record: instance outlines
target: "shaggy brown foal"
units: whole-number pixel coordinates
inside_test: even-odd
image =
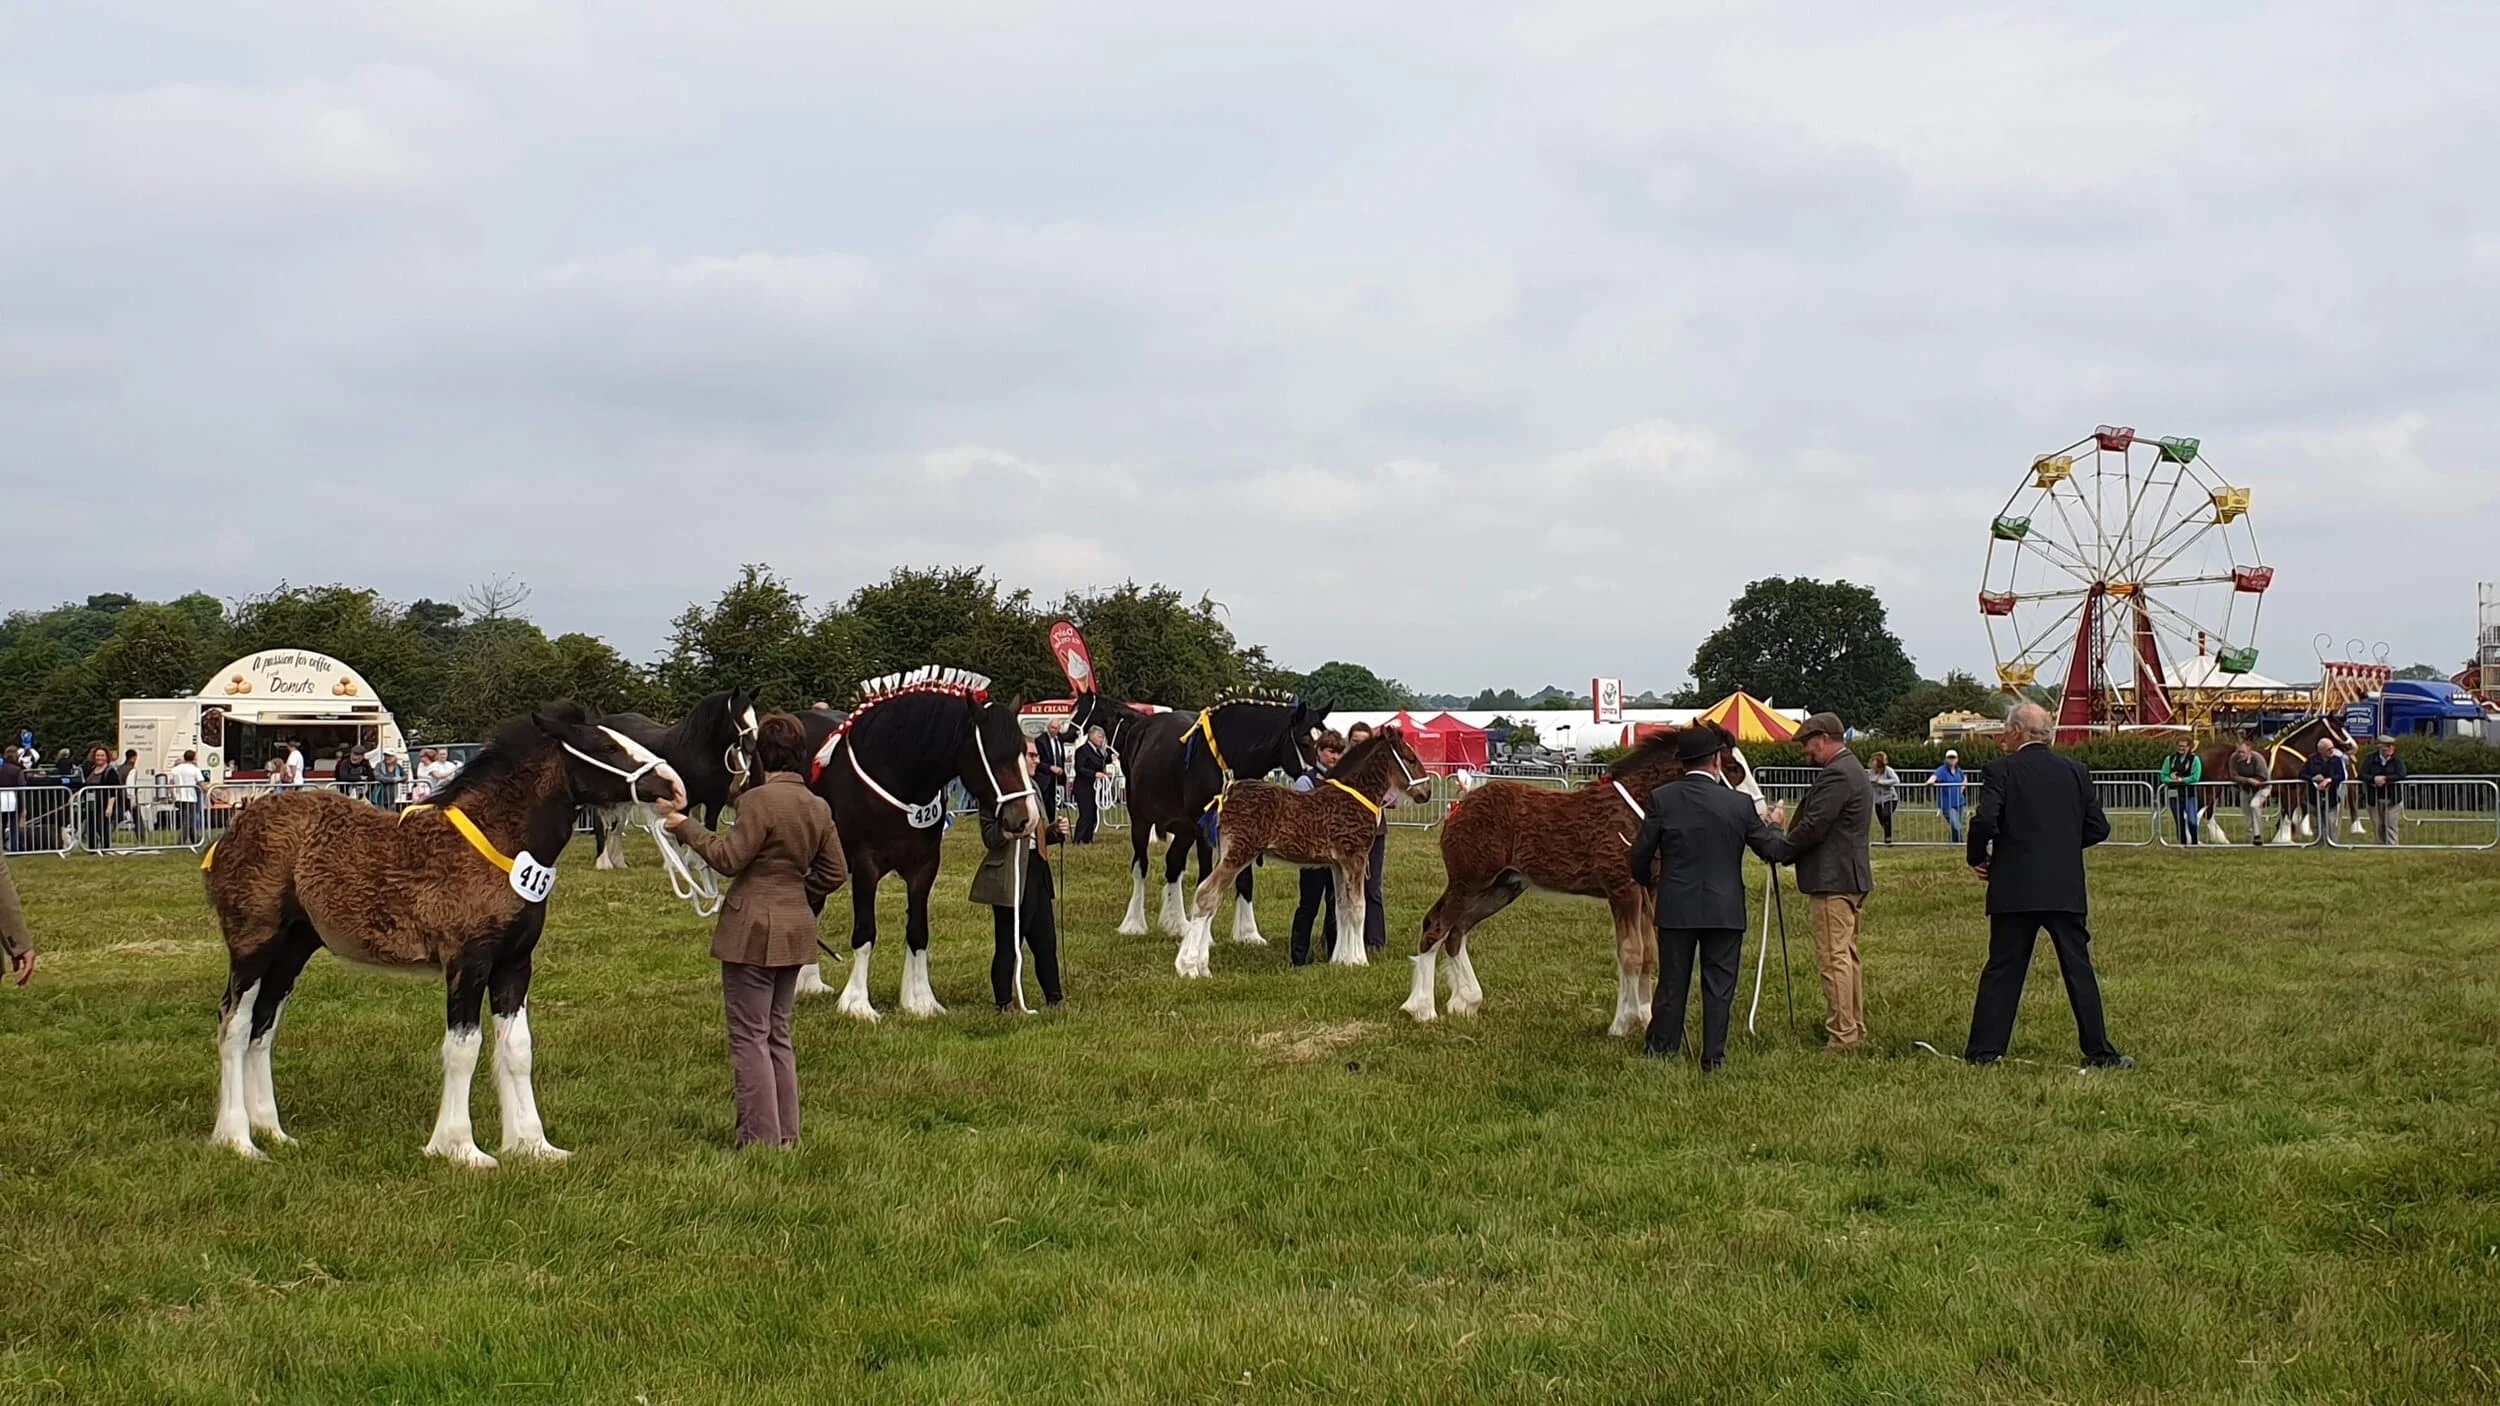
[[[1506,781],[1492,781],[1465,796],[1443,821],[1440,837],[1446,887],[1425,917],[1411,995],[1402,1008],[1420,1022],[1435,1019],[1435,972],[1440,956],[1449,958],[1449,1011],[1472,1015],[1483,997],[1466,943],[1470,931],[1530,888],[1607,900],[1615,923],[1619,999],[1609,1034],[1620,1036],[1646,1030],[1657,965],[1652,895],[1630,876],[1628,862],[1631,844],[1643,821],[1652,791],[1682,777],[1685,767],[1675,759],[1676,732],[1653,734],[1615,762],[1601,780],[1571,791]],[[1730,739],[1729,782],[1762,803],[1759,787]]]
[[[427,805],[398,814],[330,790],[306,790],[266,796],[245,807],[203,863],[205,885],[229,948],[230,976],[221,1004],[219,1100],[212,1142],[257,1159],[256,1134],[280,1145],[292,1141],[279,1126],[269,1052],[283,1005],[308,959],[321,947],[364,966],[440,969],[447,985],[442,1101],[427,1154],[481,1169],[497,1163],[475,1143],[469,1112],[470,1086],[481,1049],[481,1004],[491,999],[497,1035],[494,1068],[505,1153],[554,1159],[568,1155],[548,1142],[535,1105],[526,1004],[533,951],[543,926],[555,860],[569,839],[577,806],[684,795],[681,781],[659,757],[569,702],[512,723]]]
[[[1337,875],[1337,925],[1332,964],[1367,965],[1363,940],[1364,880],[1382,809],[1402,796],[1419,802],[1429,798],[1432,780],[1398,729],[1389,726],[1346,753],[1329,778],[1305,793],[1263,781],[1237,781],[1217,802],[1219,818],[1216,863],[1196,889],[1174,967],[1184,978],[1210,976],[1213,917],[1224,889],[1262,854],[1272,853],[1303,866],[1331,866]]]

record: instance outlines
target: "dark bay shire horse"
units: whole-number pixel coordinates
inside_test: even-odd
[[[1384,808],[1404,798],[1420,803],[1430,798],[1433,782],[1398,728],[1387,726],[1347,752],[1327,779],[1306,792],[1260,780],[1239,780],[1216,803],[1221,816],[1215,865],[1195,890],[1185,933],[1175,959],[1175,971],[1184,978],[1209,976],[1213,917],[1224,887],[1264,854],[1272,853],[1299,865],[1332,868],[1336,875],[1336,927],[1331,962],[1337,965],[1367,965],[1364,941],[1365,883],[1371,851]]]
[[[1685,774],[1675,755],[1677,732],[1650,735],[1612,764],[1603,778],[1575,790],[1561,790],[1512,781],[1490,781],[1462,797],[1446,816],[1439,835],[1447,885],[1425,917],[1407,1012],[1420,1022],[1435,1019],[1435,968],[1439,957],[1449,960],[1449,1010],[1456,1015],[1473,1014],[1483,999],[1466,941],[1472,929],[1530,889],[1606,899],[1614,920],[1619,999],[1609,1034],[1635,1034],[1647,1028],[1658,960],[1652,894],[1631,876],[1628,859],[1653,791]],[[1762,804],[1759,787],[1730,738],[1728,781]]]
[[[556,1160],[568,1155],[548,1142],[535,1102],[526,1000],[555,870],[579,806],[683,797],[669,764],[574,704],[560,703],[510,724],[427,804],[397,814],[333,790],[308,789],[272,794],[238,810],[231,827],[203,860],[203,878],[229,950],[230,976],[221,1002],[219,1094],[213,1141],[247,1157],[262,1157],[254,1138],[291,1142],[280,1126],[271,1073],[271,1045],[283,1005],[310,956],[324,946],[353,964],[441,971],[447,988],[441,1105],[426,1154],[478,1169],[497,1165],[476,1143],[470,1117],[470,1087],[481,1050],[481,1002],[490,1002],[495,1018],[493,1073],[501,1111],[502,1152]]]
[[[986,677],[960,670],[929,667],[864,682],[858,704],[845,719],[814,711],[802,717],[814,748],[808,783],[830,804],[845,849],[853,910],[852,967],[836,1008],[871,1022],[879,1017],[869,997],[869,968],[877,933],[876,895],[882,876],[895,873],[907,888],[906,958],[899,1003],[908,1015],[942,1015],[928,978],[929,894],[939,872],[946,815],[945,785],[959,780],[976,800],[1020,814],[1022,826],[1038,825],[1041,816],[1025,754],[1026,740],[1014,704],[991,701]],[[815,965],[802,969],[801,991],[825,989]]]
[[[2271,785],[2269,798],[2281,808],[2274,841],[2281,845],[2317,838],[2318,806],[2311,787],[2299,779],[2303,768],[2315,757],[2319,741],[2332,740],[2347,759],[2357,779],[2359,762],[2354,741],[2337,717],[2311,716],[2256,747],[2267,759]],[[2220,741],[2200,747],[2205,784],[2198,789],[2202,824],[2210,839],[2230,843],[2220,818],[2225,811],[2237,813],[2242,801],[2237,786],[2229,781],[2229,763],[2236,746],[2230,741]],[[2342,795],[2347,809],[2356,790],[2349,782]]]
[[[1092,695],[1073,722],[1081,728],[1106,716],[1121,720],[1113,741],[1127,778],[1133,886],[1129,909],[1117,931],[1125,935],[1146,934],[1145,897],[1150,845],[1156,833],[1171,842],[1165,858],[1161,926],[1171,936],[1184,937],[1188,929],[1180,882],[1194,848],[1201,880],[1214,868],[1214,850],[1199,822],[1210,806],[1236,779],[1256,779],[1278,770],[1298,772],[1316,765],[1315,737],[1328,711],[1289,697],[1254,695],[1225,699],[1195,713],[1175,712],[1140,716],[1123,705]],[[1255,945],[1264,943],[1257,928],[1251,871],[1244,869],[1237,878],[1233,941]]]
[[[717,829],[720,813],[750,782],[758,717],[751,694],[741,688],[707,694],[676,723],[664,725],[638,712],[604,714],[601,723],[632,738],[670,764],[685,786],[688,813],[696,813],[707,828]],[[622,838],[627,811],[620,806],[588,809],[597,869],[626,868]]]

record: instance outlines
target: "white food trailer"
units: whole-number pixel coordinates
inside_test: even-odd
[[[300,746],[314,775],[329,775],[342,749],[406,756],[404,740],[390,712],[356,670],[332,657],[308,651],[280,649],[244,656],[220,671],[192,698],[122,699],[119,706],[119,749],[138,751],[141,777],[168,773],[186,750],[197,750],[201,767],[215,780],[265,778],[270,757],[292,744]]]

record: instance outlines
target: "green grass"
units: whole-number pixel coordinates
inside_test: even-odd
[[[2115,1038],[2143,1068],[2085,1078],[2045,945],[2008,1066],[1983,1072],[1914,1051],[1914,1039],[1958,1051],[1985,939],[1977,886],[1947,852],[1882,852],[1865,937],[1874,1058],[1823,1057],[1802,909],[1791,903],[1799,1029],[1782,1026],[1775,958],[1761,1039],[1739,1036],[1724,1075],[1639,1060],[1602,1032],[1614,995],[1609,939],[1596,904],[1531,896],[1479,934],[1486,1012],[1418,1028],[1399,1013],[1408,964],[1292,971],[1282,959],[1289,871],[1265,870],[1267,950],[1218,946],[1213,981],[1177,981],[1169,941],[1112,934],[1126,895],[1124,845],[1073,853],[1066,1012],[1011,1020],[987,1011],[987,916],[962,899],[971,859],[958,845],[936,902],[935,980],[949,1017],[868,1027],[804,1005],[798,1037],[807,1137],[796,1154],[733,1155],[718,993],[701,923],[665,898],[656,868],[597,874],[577,847],[558,890],[533,1000],[542,1108],[572,1163],[466,1175],[419,1157],[436,1099],[440,987],[316,961],[291,1005],[276,1059],[280,1104],[301,1145],[254,1166],[210,1147],[213,1012],[224,964],[192,865],[180,857],[20,861],[14,868],[45,953],[37,985],[0,994],[0,1401],[1520,1400],[2495,1400],[2500,1379],[2500,864],[2482,854],[2105,852],[2094,860],[2099,956]],[[1392,929],[1404,951],[1439,880],[1429,836],[1399,833],[1391,854]],[[876,997],[891,1012],[900,961],[879,957]],[[492,1147],[492,1081],[478,1079],[479,1131]]]

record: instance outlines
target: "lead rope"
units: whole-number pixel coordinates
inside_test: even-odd
[[[1013,879],[1014,908],[1011,923],[1012,938],[1016,960],[1013,989],[1016,1007],[1020,1013],[1029,1015],[1034,1013],[1026,1002],[1023,985],[1024,947],[1021,928],[1024,875],[1027,845],[1023,839],[1013,841],[1011,864]]]

